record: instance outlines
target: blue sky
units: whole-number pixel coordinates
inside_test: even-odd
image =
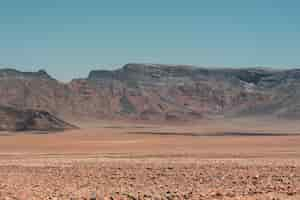
[[[119,67],[129,62],[185,64],[213,67],[240,67],[263,66],[286,68],[300,66],[300,1],[294,0],[198,0],[117,0],[50,0],[8,0],[0,0],[0,63],[4,66],[14,66],[18,69],[27,71],[32,70],[45,69],[52,75],[61,80],[69,80],[74,77],[85,77],[91,69],[111,69]]]

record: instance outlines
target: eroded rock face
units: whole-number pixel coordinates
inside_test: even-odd
[[[300,70],[295,69],[283,71],[256,68],[242,69],[208,69],[189,66],[176,66],[145,64],[128,64],[121,68],[113,71],[102,70],[92,71],[86,79],[75,79],[67,84],[60,83],[43,71],[33,73],[21,72],[14,70],[0,70],[0,105],[7,105],[22,109],[41,109],[62,117],[91,118],[125,118],[149,120],[186,120],[194,118],[211,117],[219,115],[239,116],[244,115],[267,115],[290,118],[300,118]]]
[[[0,106],[0,131],[59,131],[67,129],[72,129],[76,128],[76,127],[56,117],[45,111],[31,110],[23,110],[17,109],[10,107]]]
[[[0,105],[8,106],[13,107],[19,109],[27,109],[44,110],[49,112],[55,115],[60,114],[64,114],[65,112],[69,112],[70,107],[67,100],[70,94],[70,92],[67,85],[60,83],[48,75],[45,71],[33,72],[21,72],[14,70],[9,69],[0,70]]]

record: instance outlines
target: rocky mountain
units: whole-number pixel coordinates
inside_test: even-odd
[[[18,109],[41,109],[58,116],[68,118],[90,118],[107,119],[118,118],[152,120],[184,120],[218,116],[233,117],[250,115],[259,116],[264,115],[288,118],[300,118],[300,70],[296,69],[284,70],[272,70],[259,68],[237,69],[211,69],[188,66],[179,66],[144,64],[127,64],[121,68],[113,71],[99,70],[91,71],[88,77],[83,79],[75,79],[65,84],[58,81],[48,75],[45,71],[33,72],[21,72],[10,69],[0,69],[0,105],[12,106]]]
[[[0,131],[59,131],[67,129],[72,129],[76,128],[76,127],[54,116],[49,113],[44,111],[32,110],[22,110],[10,107],[0,106]]]

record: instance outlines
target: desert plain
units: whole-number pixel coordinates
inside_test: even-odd
[[[75,121],[80,129],[52,133],[38,132],[20,132],[16,133],[2,132],[0,138],[0,199],[17,199],[21,200],[38,199],[56,200],[65,199],[73,200],[78,199],[112,199],[116,200],[127,199],[197,199],[210,200],[214,199],[259,200],[300,200],[300,124],[297,120],[245,118],[243,119],[225,119],[204,120],[189,122],[166,122],[104,121]]]

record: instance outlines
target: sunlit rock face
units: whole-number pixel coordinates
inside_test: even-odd
[[[63,117],[105,119],[119,118],[149,120],[185,120],[219,116],[229,117],[240,116],[264,115],[288,118],[300,118],[300,85],[300,70],[295,69],[282,71],[258,68],[236,69],[216,69],[200,68],[191,66],[175,65],[140,64],[127,64],[121,68],[113,71],[104,70],[92,70],[87,78],[75,79],[68,83],[62,83],[54,79],[43,70],[36,72],[21,72],[11,69],[0,70],[0,105],[6,105],[21,109],[39,109]]]

